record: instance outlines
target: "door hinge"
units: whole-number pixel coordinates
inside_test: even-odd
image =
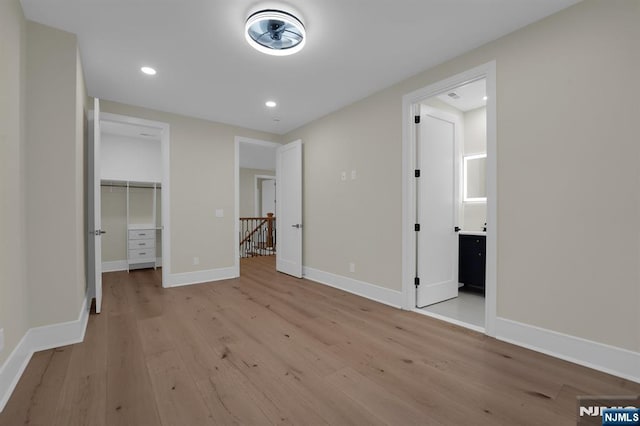
[[[420,230],[420,224],[415,224],[414,226],[414,230],[417,232],[421,231]]]
[[[414,118],[415,124],[419,124],[420,122],[420,116],[418,115],[417,114]]]
[[[420,170],[421,169],[416,169],[415,172],[415,177],[418,178],[419,178],[421,173]]]
[[[414,283],[415,287],[418,287],[420,285],[420,281],[419,277],[415,277],[414,279]]]

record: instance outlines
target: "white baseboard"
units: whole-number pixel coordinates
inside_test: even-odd
[[[82,342],[84,338],[89,314],[90,304],[89,298],[85,298],[77,320],[56,324],[32,328],[28,330],[2,366],[0,368],[0,412],[3,410],[32,356],[35,352]]]
[[[11,395],[28,364],[33,353],[29,346],[28,331],[23,337],[7,359],[4,364],[0,369],[0,412],[2,412]]]
[[[128,264],[127,260],[119,260],[117,261],[112,261],[102,262],[102,272],[105,273],[109,272],[128,271]],[[157,257],[156,260],[156,266],[161,268],[162,264],[162,257]]]
[[[128,268],[127,260],[117,260],[119,261],[114,261],[102,262],[102,272],[105,273],[109,272],[126,271]]]
[[[223,268],[191,272],[170,274],[168,277],[168,282],[163,285],[166,288],[183,286],[188,285],[222,280],[236,278],[238,277],[235,267],[230,267],[226,268]]]
[[[369,283],[338,275],[307,267],[303,267],[303,274],[304,278],[316,282],[346,291],[399,309],[402,305],[402,292],[388,289]]]
[[[640,383],[640,353],[557,332],[521,323],[503,318],[496,318],[496,338],[500,340],[540,352],[558,358],[623,378]]]

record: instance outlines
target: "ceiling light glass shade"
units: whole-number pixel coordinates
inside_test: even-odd
[[[289,13],[277,10],[263,10],[253,14],[247,19],[245,27],[245,37],[248,43],[257,50],[270,55],[283,56],[294,54],[302,49],[306,42],[306,34],[304,26],[300,20]]]
[[[143,66],[140,70],[145,74],[150,75],[154,75],[156,74],[156,70],[153,68],[147,66]]]

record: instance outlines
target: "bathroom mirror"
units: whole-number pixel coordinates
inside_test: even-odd
[[[463,194],[465,202],[486,202],[486,154],[474,155],[464,156],[463,175]]]

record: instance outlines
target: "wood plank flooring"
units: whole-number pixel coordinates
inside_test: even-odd
[[[160,271],[148,270],[104,274],[103,314],[90,316],[85,342],[35,354],[0,418],[0,425],[281,425],[432,425],[497,425],[566,425],[576,423],[576,395],[640,394],[640,385],[517,347],[422,315],[402,311],[322,285],[276,273],[273,257],[242,259],[242,278],[172,289],[161,289]]]

